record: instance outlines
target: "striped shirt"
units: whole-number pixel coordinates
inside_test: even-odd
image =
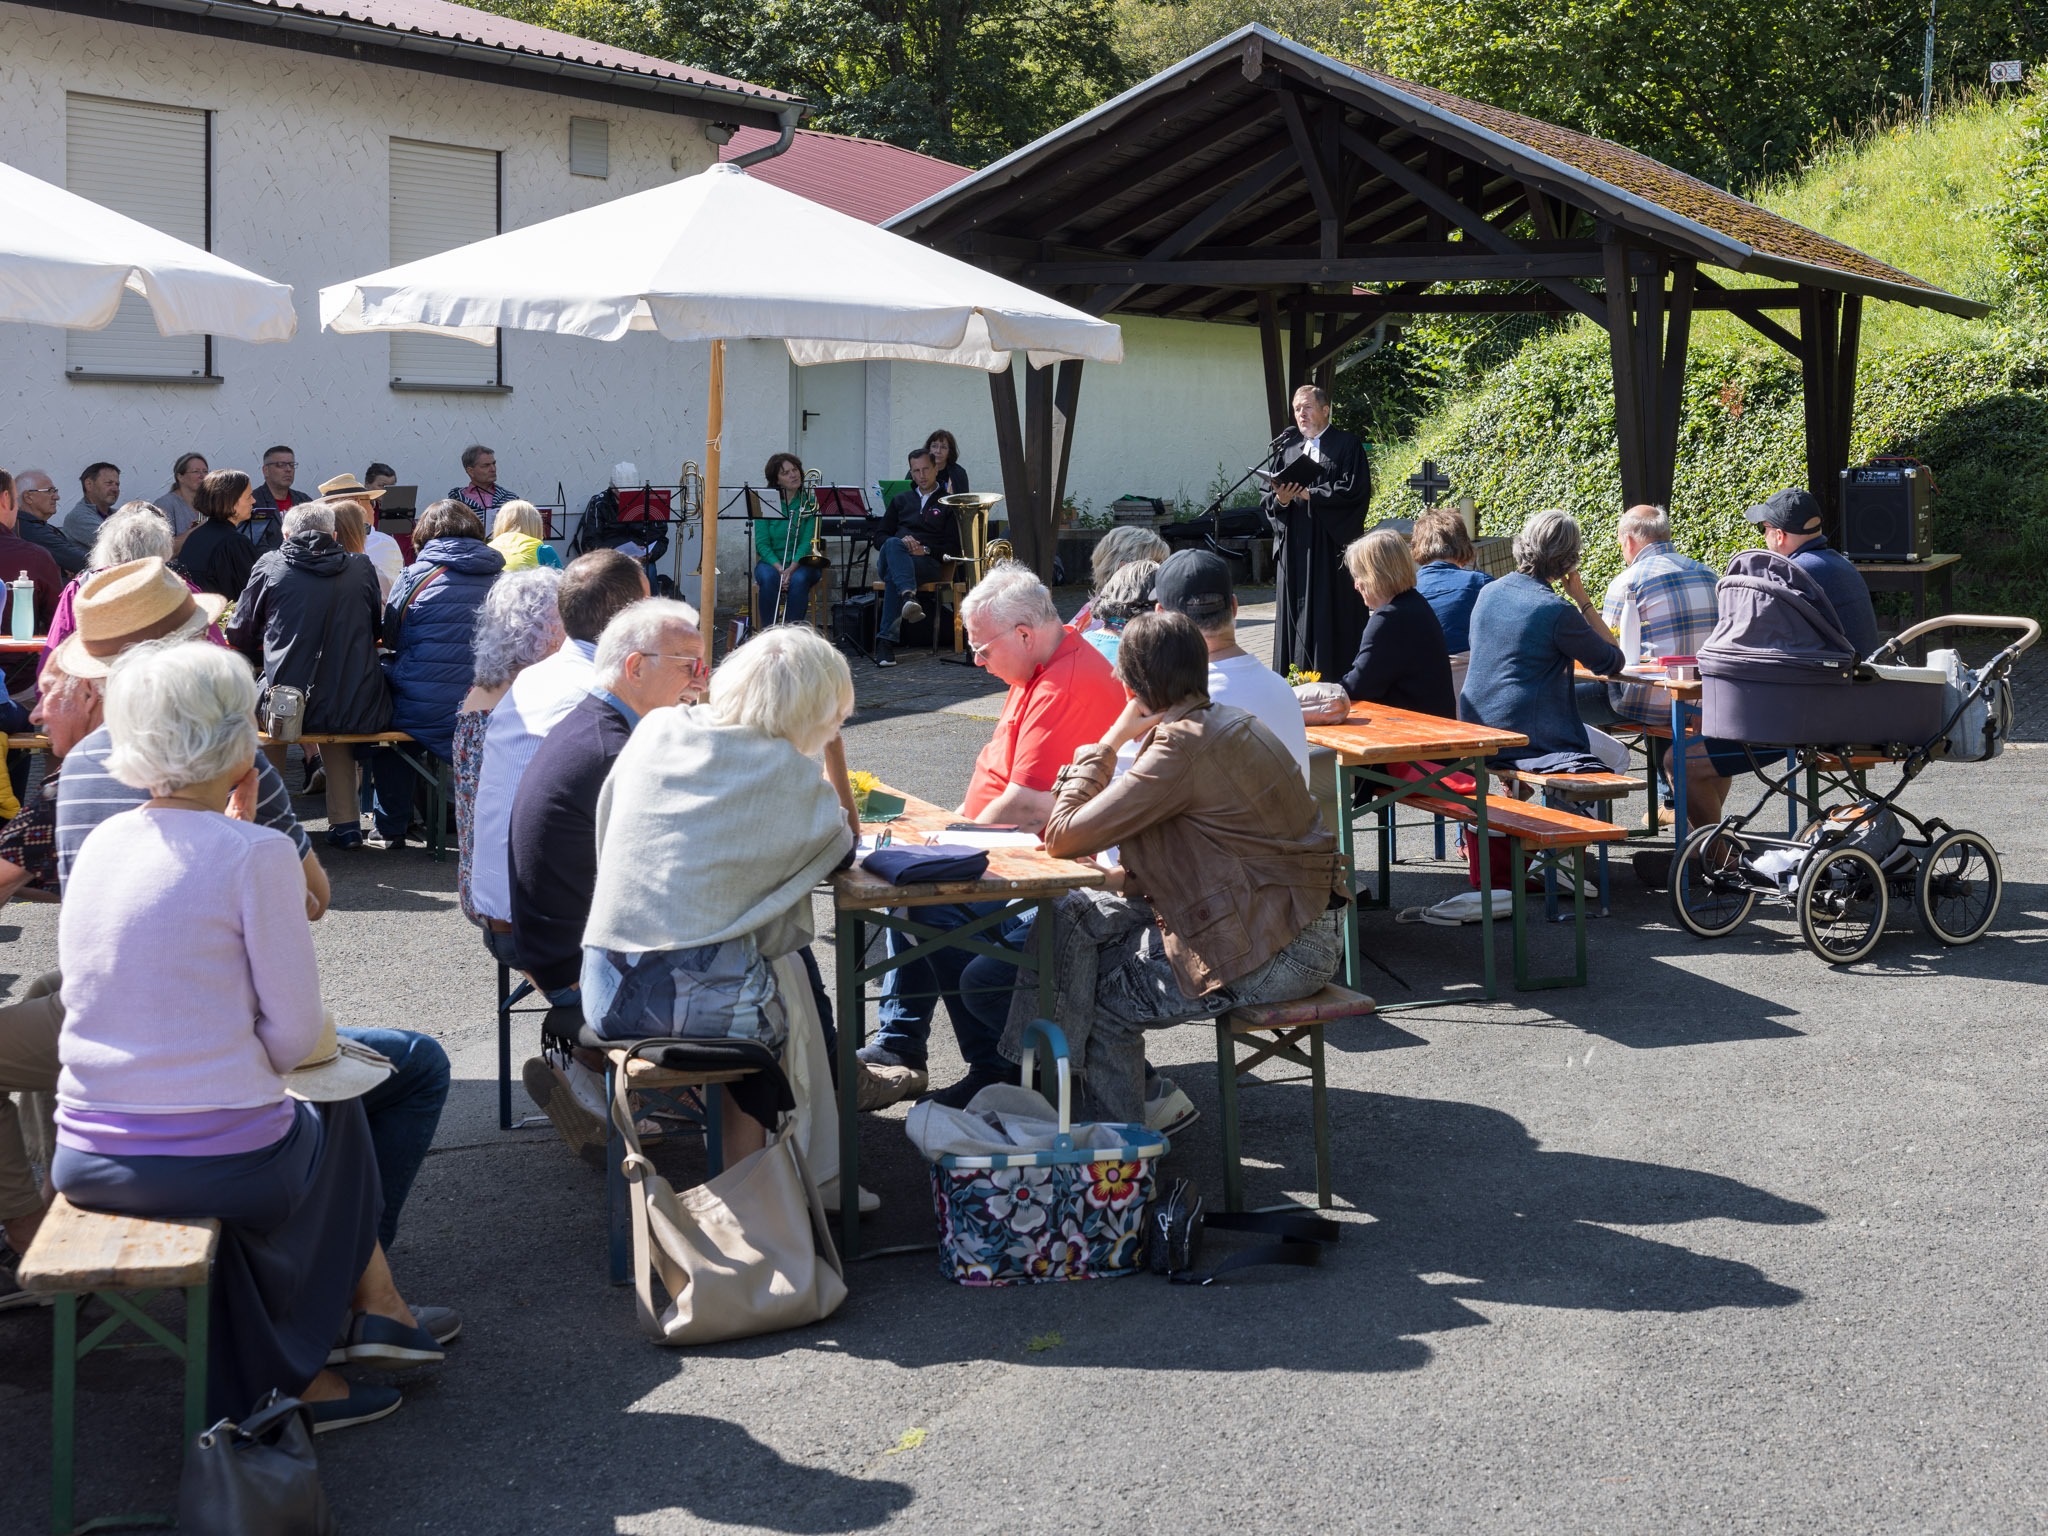
[[[149,792],[124,784],[108,772],[105,764],[111,752],[111,735],[104,725],[75,745],[63,760],[58,786],[55,834],[59,882],[68,882],[73,866],[89,833],[104,820],[147,803]],[[260,752],[257,756],[258,794],[255,822],[290,836],[301,861],[311,850],[311,842],[296,819],[282,778]]]
[[[1618,639],[1622,635],[1625,609],[1632,599],[1637,612],[1641,639],[1651,657],[1697,654],[1717,624],[1717,574],[1709,567],[1677,552],[1669,542],[1647,545],[1609,585],[1602,603],[1603,619]],[[1611,706],[1621,718],[1645,724],[1669,724],[1669,697],[1652,685],[1631,683],[1609,684]],[[1631,654],[1624,659],[1632,665],[1640,658]]]

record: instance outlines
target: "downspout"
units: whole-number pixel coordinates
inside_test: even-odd
[[[779,137],[772,143],[724,162],[726,164],[742,170],[782,154],[790,148],[803,108],[798,105],[781,108],[779,115],[781,124]]]

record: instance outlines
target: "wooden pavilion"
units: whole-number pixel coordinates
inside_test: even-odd
[[[1092,312],[1259,325],[1272,429],[1286,425],[1291,391],[1302,382],[1330,383],[1339,358],[1385,317],[1424,313],[1578,312],[1606,328],[1610,341],[1623,492],[1628,503],[1667,501],[1672,490],[1691,316],[1726,309],[1799,360],[1804,383],[1808,483],[1833,518],[1850,438],[1861,308],[1871,297],[1977,316],[1987,308],[1611,142],[1334,60],[1253,24],[898,216],[887,226]],[[990,376],[1005,494],[1020,558],[1048,570],[1081,383],[1080,362],[1026,368],[1020,429],[1016,370]],[[1717,279],[1716,270],[1744,275],[1740,287]]]

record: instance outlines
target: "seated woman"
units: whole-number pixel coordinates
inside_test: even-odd
[[[1102,628],[1102,621],[1097,605],[1111,578],[1119,571],[1135,562],[1163,563],[1171,552],[1164,539],[1151,528],[1136,524],[1122,524],[1109,529],[1097,543],[1091,557],[1090,572],[1092,583],[1091,599],[1076,613],[1068,626],[1083,634]]]
[[[232,795],[255,780],[255,685],[242,659],[207,643],[177,642],[136,647],[115,664],[105,691],[111,775],[152,798],[103,822],[85,839],[68,881],[58,934],[65,1003],[52,1183],[78,1207],[124,1214],[222,1221],[210,1296],[207,1415],[243,1418],[272,1387],[308,1400],[318,1430],[381,1418],[400,1404],[393,1388],[351,1385],[325,1366],[337,1342],[349,1358],[405,1364],[443,1357],[397,1294],[376,1235],[382,1196],[375,1156],[359,1095],[390,1075],[389,1061],[350,1042],[339,1046],[323,1009],[298,851],[282,832],[225,814]]]
[[[829,643],[804,626],[772,627],[735,652],[713,673],[705,705],[658,710],[641,720],[612,768],[597,805],[598,870],[585,938],[581,985],[585,1022],[606,1041],[670,1037],[755,1039],[779,1053],[791,1042],[793,1010],[806,1013],[805,1049],[822,1039],[809,1015],[810,982],[794,954],[812,941],[811,892],[821,878],[850,861],[858,827],[838,733],[855,700],[847,663]],[[780,1114],[773,1090],[756,1076],[730,1085],[725,1147],[731,1160],[758,1149]]]
[[[1123,630],[1131,619],[1155,608],[1153,590],[1160,564],[1148,557],[1123,565],[1100,587],[1092,603],[1093,624],[1080,636],[1114,665]]]
[[[1471,617],[1471,667],[1459,702],[1460,718],[1527,735],[1528,745],[1501,752],[1495,763],[1552,773],[1626,771],[1629,757],[1619,742],[1585,727],[1577,708],[1574,681],[1574,662],[1603,677],[1618,674],[1625,660],[1580,578],[1581,530],[1565,511],[1539,511],[1513,538],[1517,572],[1487,584],[1475,602]],[[1560,583],[1568,601],[1561,601],[1550,588]]]
[[[560,569],[563,565],[561,554],[545,541],[545,526],[538,508],[531,502],[514,499],[498,509],[491,530],[490,547],[503,555],[505,571],[545,566]],[[414,537],[416,548],[423,542],[416,528]]]
[[[1057,907],[1059,967],[1057,1021],[1066,1032],[1095,1117],[1143,1124],[1146,1094],[1143,1031],[1258,1003],[1307,997],[1328,983],[1342,959],[1338,914],[1346,895],[1335,843],[1289,751],[1252,713],[1208,701],[1208,646],[1194,622],[1175,612],[1134,617],[1125,628],[1115,669],[1131,700],[1099,742],[1081,747],[1057,779],[1044,845],[1056,857],[1076,858],[1117,846],[1125,873],[1124,895],[1072,892]],[[1013,1055],[1018,1032],[1035,1010],[1035,982],[1020,977],[1004,1051]],[[1117,750],[1135,740],[1140,752],[1126,773],[1113,777]]]
[[[967,472],[959,462],[959,449],[956,437],[948,429],[935,429],[928,436],[926,447],[937,473],[937,493],[942,496],[968,493],[971,488]]]
[[[539,567],[505,575],[492,585],[476,613],[472,637],[473,670],[470,687],[458,705],[451,745],[454,785],[454,810],[458,833],[458,899],[464,917],[481,927],[483,919],[474,906],[471,890],[474,809],[490,715],[522,670],[556,652],[566,638],[557,602],[560,572]]]
[[[1469,651],[1469,618],[1473,604],[1490,578],[1473,568],[1477,555],[1460,513],[1447,508],[1430,508],[1415,519],[1409,548],[1417,570],[1415,585],[1438,618],[1455,671],[1462,682],[1462,668],[1457,661]]]
[[[1392,530],[1376,530],[1353,542],[1345,551],[1346,567],[1369,612],[1356,657],[1341,682],[1353,701],[1378,703],[1447,719],[1456,719],[1457,706],[1443,631],[1432,608],[1416,587],[1416,569],[1406,540]]]
[[[252,514],[254,496],[250,478],[238,469],[209,472],[192,502],[202,521],[189,532],[178,551],[178,566],[200,590],[222,596],[232,603],[239,599],[258,553],[243,529]]]
[[[780,517],[761,517],[752,523],[759,625],[806,622],[812,592],[825,567],[806,563],[817,537],[819,519],[815,496],[804,486],[805,467],[794,454],[783,452],[772,455],[764,468],[764,481],[779,497]]]

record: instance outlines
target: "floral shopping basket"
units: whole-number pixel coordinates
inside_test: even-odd
[[[931,1162],[942,1274],[961,1284],[986,1286],[1111,1277],[1143,1268],[1143,1215],[1153,1191],[1155,1161],[1167,1151],[1166,1139],[1137,1124],[1097,1127],[1096,1141],[1113,1140],[1115,1145],[1075,1146],[1072,1133],[1069,1059],[1063,1033],[1048,1021],[1036,1021],[1025,1031],[1022,1080],[1028,1087],[1033,1076],[1034,1039],[1044,1038],[1058,1075],[1058,1132],[1050,1148],[983,1155],[942,1154]]]

